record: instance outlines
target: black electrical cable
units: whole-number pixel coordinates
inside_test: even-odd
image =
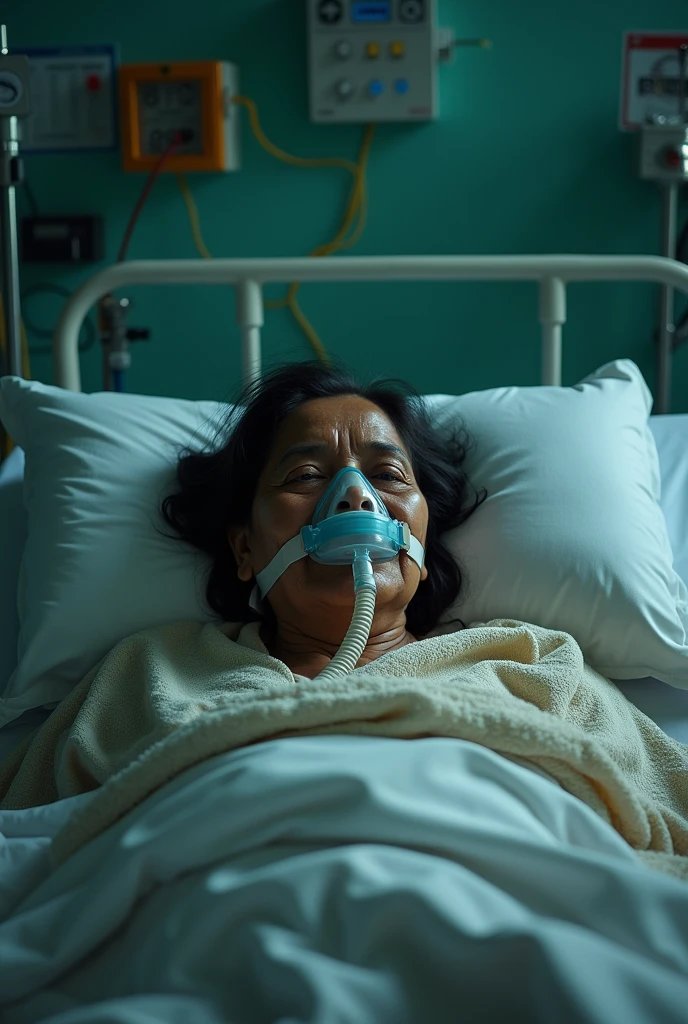
[[[30,207],[32,215],[35,217],[39,217],[41,213],[32,188],[27,178],[25,176],[22,183],[22,187]]]
[[[50,293],[68,299],[72,293],[64,286],[48,282],[43,282],[28,287],[21,293],[22,311],[22,317],[27,333],[39,338],[52,338],[54,330],[38,326],[27,317],[25,306],[26,300],[32,296],[43,293]],[[85,338],[79,345],[79,350],[82,354],[94,346],[97,337],[97,330],[92,320],[87,317],[82,326],[86,334]],[[48,354],[52,352],[52,345],[42,345],[40,346],[30,346],[30,352],[37,354]]]
[[[688,264],[688,218],[685,224],[678,239],[676,247],[676,259],[681,262]]]

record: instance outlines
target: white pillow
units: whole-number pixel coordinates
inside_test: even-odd
[[[439,423],[462,417],[478,441],[467,466],[476,484],[488,488],[489,498],[449,540],[468,572],[467,594],[448,615],[471,621],[509,616],[572,632],[595,668],[617,679],[651,676],[688,688],[687,591],[673,571],[665,523],[658,505],[659,479],[656,450],[647,426],[650,395],[637,367],[625,360],[607,366],[575,388],[513,388],[429,399]],[[171,480],[179,446],[206,438],[224,407],[216,404],[115,394],[83,395],[13,378],[0,379],[0,418],[26,453],[25,497],[30,527],[20,576],[20,662],[0,703],[0,725],[27,709],[60,701],[93,664],[123,637],[153,625],[176,620],[211,618],[204,600],[204,557],[159,532],[166,529],[156,514],[160,498]]]
[[[203,598],[205,558],[181,542],[168,539],[169,529],[157,513],[160,499],[171,480],[179,447],[205,438],[209,424],[223,408],[219,404],[116,394],[80,394],[8,376],[0,380],[0,418],[26,455],[24,493],[29,529],[19,579],[19,663],[0,701],[0,725],[14,719],[27,709],[59,702],[107,651],[123,638],[144,628],[177,620],[212,618]]]
[[[654,416],[650,417],[650,426],[658,451],[662,485],[661,503],[673,552],[673,564],[678,575],[688,584],[688,414]]]
[[[609,678],[628,679],[650,676],[688,689],[688,591],[674,569],[664,516],[659,506],[660,478],[656,447],[647,422],[653,400],[639,370],[631,361],[621,360],[605,366],[573,388],[502,388],[455,397],[435,396],[430,400],[436,422],[452,426],[460,415],[478,442],[465,463],[471,482],[488,490],[488,498],[468,521],[448,535],[448,546],[466,569],[468,585],[444,618],[459,617],[467,623],[499,617],[515,618],[571,633],[580,645],[589,664]]]

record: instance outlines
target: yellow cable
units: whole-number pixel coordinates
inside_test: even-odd
[[[289,309],[298,325],[300,326],[321,362],[326,365],[330,365],[330,358],[321,339],[303,312],[296,298],[296,290],[290,296],[288,300]]]
[[[244,96],[235,96],[232,101],[247,108],[251,128],[257,141],[270,155],[292,166],[309,168],[318,167],[339,167],[347,170],[354,176],[354,187],[343,225],[336,237],[338,243],[341,234],[345,234],[356,211],[357,205],[353,202],[360,194],[360,166],[342,158],[307,158],[297,157],[279,148],[267,138],[260,123],[257,106],[253,100]],[[266,308],[274,310],[289,306],[295,319],[322,360],[325,350],[323,344],[296,302],[295,295],[298,288],[292,285],[284,299],[266,301]],[[318,249],[309,255],[321,254]]]
[[[31,372],[28,342],[26,331],[23,322],[20,322],[21,341],[22,351],[22,361],[23,375],[25,379],[30,380],[31,378]]]
[[[334,238],[329,242],[315,249],[310,255],[315,256],[325,256],[341,250],[351,248],[361,236],[367,214],[367,199],[365,179],[369,154],[375,131],[375,125],[367,125],[357,164],[357,176],[355,185],[340,228]],[[347,239],[346,236],[356,216],[358,216],[358,223],[351,238]]]
[[[184,200],[191,228],[194,244],[200,256],[205,259],[211,259],[213,258],[204,241],[202,236],[198,211],[189,186],[183,173],[177,173],[176,177],[178,185]]]
[[[255,102],[247,97],[239,95],[232,97],[233,102],[243,106],[247,109],[252,130],[259,144],[275,158],[294,166],[301,167],[339,167],[349,171],[355,177],[357,173],[357,167],[353,162],[340,157],[322,158],[303,158],[292,155],[273,144],[267,137],[261,127]]]
[[[367,198],[365,180],[368,159],[375,131],[375,125],[367,125],[359,156],[355,184],[340,227],[336,235],[330,242],[318,247],[308,255],[313,256],[326,256],[351,247],[358,241],[364,229],[367,216]],[[300,283],[291,283],[285,301],[294,318],[305,334],[321,361],[329,364],[329,358],[322,342],[317,333],[304,314],[297,300],[297,295],[300,287]],[[345,238],[357,214],[358,222],[354,231],[350,238]]]
[[[30,358],[29,353],[27,336],[23,321],[20,321],[21,354],[22,358],[22,372],[25,379],[30,380],[31,376]],[[0,294],[0,352],[3,361],[6,365],[7,353],[7,341],[3,299]],[[5,365],[6,372],[8,367]]]
[[[322,167],[338,167],[352,173],[353,185],[340,226],[334,238],[313,250],[309,256],[327,256],[355,245],[362,235],[367,219],[366,173],[369,154],[375,130],[375,125],[367,125],[357,163],[341,158],[304,158],[295,156],[279,148],[268,139],[261,126],[255,102],[244,96],[235,96],[232,101],[247,108],[251,128],[257,141],[270,155],[292,166],[307,168]],[[292,282],[284,299],[266,301],[265,306],[270,309],[288,308],[321,361],[328,363],[329,358],[322,341],[300,307],[297,296],[300,285]],[[197,208],[184,174],[177,174],[177,181],[185,203],[195,247],[202,259],[211,259],[212,255],[203,240]],[[353,226],[352,234],[347,237]]]

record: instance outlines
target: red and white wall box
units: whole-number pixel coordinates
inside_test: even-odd
[[[681,90],[682,45],[688,47],[688,32],[628,32],[624,35],[621,97],[619,125],[622,130],[633,131],[647,124],[678,123],[680,117],[679,102],[681,94],[688,95],[688,83],[685,78],[688,71],[688,54],[683,65],[684,86]]]

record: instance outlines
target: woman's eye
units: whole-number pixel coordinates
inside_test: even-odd
[[[287,483],[294,483],[298,482],[309,483],[318,480],[322,478],[321,474],[309,471],[303,471],[302,473],[298,473],[288,478]]]
[[[380,472],[372,475],[371,479],[381,479],[387,482],[403,482],[401,475],[395,472],[385,471]]]

